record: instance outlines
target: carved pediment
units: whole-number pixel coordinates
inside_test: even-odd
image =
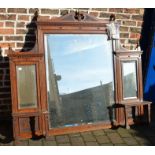
[[[98,19],[93,16],[90,15],[85,13],[75,12],[73,12],[71,13],[61,17],[61,20],[68,21],[98,21]]]
[[[101,24],[105,24],[109,23],[109,20],[103,20],[103,19],[101,20],[91,15],[86,13],[76,12],[72,12],[63,16],[49,19],[38,18],[37,23],[37,25],[50,25],[55,23],[56,24],[60,25],[60,23],[63,23],[65,26],[65,23],[72,23],[81,24],[79,23],[85,24],[90,23],[94,24],[92,23],[98,24],[96,23]]]

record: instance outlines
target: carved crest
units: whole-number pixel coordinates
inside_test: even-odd
[[[40,18],[38,17],[37,23],[40,25],[41,24],[43,24],[43,22],[48,22],[46,21],[51,22],[94,22],[105,23],[109,23],[109,22],[108,20],[104,20],[104,21],[97,18],[89,14],[77,11],[73,12],[72,12],[63,16],[50,19],[49,20]]]

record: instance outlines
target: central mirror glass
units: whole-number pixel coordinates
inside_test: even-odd
[[[48,95],[49,117],[49,124],[50,128],[55,128],[71,126],[77,126],[83,124],[89,124],[98,122],[109,121],[109,114],[108,107],[114,103],[114,87],[113,68],[113,64],[112,47],[111,40],[107,40],[107,34],[45,34],[44,40],[45,42],[45,50],[46,68],[47,90]]]

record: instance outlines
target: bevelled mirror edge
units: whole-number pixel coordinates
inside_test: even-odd
[[[57,104],[56,109],[61,109],[65,110],[65,107],[61,106],[59,102],[67,99],[67,101],[73,102],[69,97],[70,96],[75,99],[74,102],[78,102],[82,108],[82,104],[86,106],[86,96],[89,97],[88,94],[91,95],[90,98],[95,98],[95,92],[93,91],[94,87],[97,90],[98,84],[103,86],[111,80],[113,84],[109,88],[106,84],[107,89],[113,89],[114,92],[113,68],[113,60],[112,47],[111,40],[107,40],[107,36],[104,34],[45,34],[45,45],[47,48],[45,49],[46,53],[45,52],[46,62],[46,71],[48,98],[50,100],[50,104],[56,102]],[[89,123],[100,120],[106,121],[103,119],[101,119],[102,114],[96,107],[96,111],[98,111],[98,115],[93,114],[93,118],[91,118],[89,113],[87,112],[86,107],[83,107],[88,118],[86,118],[86,114],[83,113],[75,103],[73,108],[72,106],[72,111],[74,111],[72,114],[72,122],[74,117],[78,110],[81,114],[79,112],[79,119],[82,114],[85,117],[81,118],[82,123]],[[49,73],[55,75],[59,75],[59,81],[55,80],[51,80],[55,77],[49,77]],[[93,101],[87,98],[88,102],[87,108],[89,111],[93,111],[88,103]],[[81,123],[76,116],[76,123],[73,123],[73,126]],[[106,77],[103,71],[110,65],[108,72],[106,72]],[[51,113],[52,117],[50,118],[57,118],[61,117],[59,111],[59,115],[56,117]],[[49,79],[53,82],[55,86],[50,86]],[[110,105],[114,104],[114,101],[109,103],[107,98],[107,103],[105,104]],[[80,78],[80,82],[76,81],[76,85],[74,79],[77,79],[78,76]],[[88,79],[82,79],[86,73]],[[97,70],[101,70],[98,76],[97,74],[96,76]],[[57,74],[52,72],[58,70],[60,71]],[[113,101],[112,97],[113,96],[110,92],[111,99],[108,100]],[[60,40],[61,46],[58,48],[57,46],[59,43]],[[105,57],[109,60],[106,61],[102,61]],[[70,106],[67,106],[69,110],[72,104],[68,103]],[[70,75],[69,79],[66,77],[68,73]],[[73,80],[71,75],[76,75]],[[94,80],[90,79],[93,74]],[[75,95],[78,96],[80,101],[78,101],[78,97],[74,97]],[[93,58],[97,56],[98,60]],[[95,108],[95,99],[93,105]],[[102,75],[101,79],[97,78]],[[49,91],[49,88],[51,88],[52,92]],[[86,94],[82,97],[82,93]],[[67,121],[65,126],[68,126]],[[107,107],[101,107],[105,108],[105,112]],[[58,90],[53,89],[56,87]],[[63,115],[63,117],[64,118],[67,116]],[[61,70],[59,65],[61,64]],[[94,64],[96,67],[98,68],[94,68]],[[70,69],[73,72],[69,72]],[[70,114],[70,111],[66,112]],[[105,62],[110,62],[110,64]],[[50,69],[51,65],[53,67]],[[64,83],[69,83],[65,85]],[[100,112],[100,117],[98,116]],[[93,54],[97,53],[97,55]],[[86,63],[85,61],[89,61]],[[57,63],[59,60],[59,64]],[[70,62],[69,64],[66,62]],[[99,64],[96,62],[100,62]],[[67,69],[69,66],[69,70]],[[75,70],[79,70],[78,72]],[[99,82],[95,81],[95,79]],[[93,93],[93,95],[89,94]],[[100,101],[101,99],[97,99]],[[52,121],[54,122],[56,119]],[[83,68],[80,67],[83,66]],[[100,110],[101,106],[100,104]],[[107,118],[107,116],[104,117]],[[61,120],[62,123],[62,117]],[[80,66],[79,64],[80,61]],[[70,66],[75,66],[73,67]],[[89,74],[89,79],[88,77]],[[90,81],[88,82],[85,81]],[[59,94],[61,95],[56,95]],[[48,94],[53,94],[51,95]],[[53,97],[53,102],[52,100]],[[67,96],[68,93],[68,97]],[[75,110],[76,109],[76,113]]]
[[[39,107],[38,106],[38,102],[37,83],[36,69],[36,65],[35,64],[19,65],[21,64],[17,65],[16,66],[17,83],[18,105],[18,109],[35,108]],[[30,76],[27,76],[28,75]]]
[[[138,84],[137,69],[137,61],[135,60],[128,60],[124,61],[121,61],[122,75],[121,73],[122,77],[122,83],[123,83],[122,87],[123,91],[123,100],[136,99],[138,98]]]

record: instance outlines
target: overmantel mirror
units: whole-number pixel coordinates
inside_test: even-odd
[[[109,20],[100,20],[90,15],[83,13],[75,12],[53,19],[43,20],[42,18],[37,21],[37,47],[35,52],[19,52],[9,54],[10,60],[11,84],[12,92],[12,103],[14,134],[14,138],[29,138],[35,135],[43,135],[47,136],[74,132],[85,131],[97,129],[110,128],[113,123],[120,123],[122,115],[121,109],[112,109],[113,106],[121,103],[133,103],[142,101],[142,86],[141,63],[141,52],[136,51],[130,52],[120,46],[119,35],[119,26],[114,20],[113,14]]]
[[[39,52],[45,54],[45,80],[46,82],[44,87],[46,92],[45,100],[46,100],[48,110],[48,114],[46,114],[47,131],[52,134],[91,129],[96,128],[110,127],[110,119],[108,107],[115,103],[114,69],[112,41],[107,34],[107,26],[110,22],[107,20],[99,20],[87,14],[76,13],[72,13],[63,17],[55,19],[40,21],[37,22],[38,30],[38,36],[39,42],[38,46]]]

